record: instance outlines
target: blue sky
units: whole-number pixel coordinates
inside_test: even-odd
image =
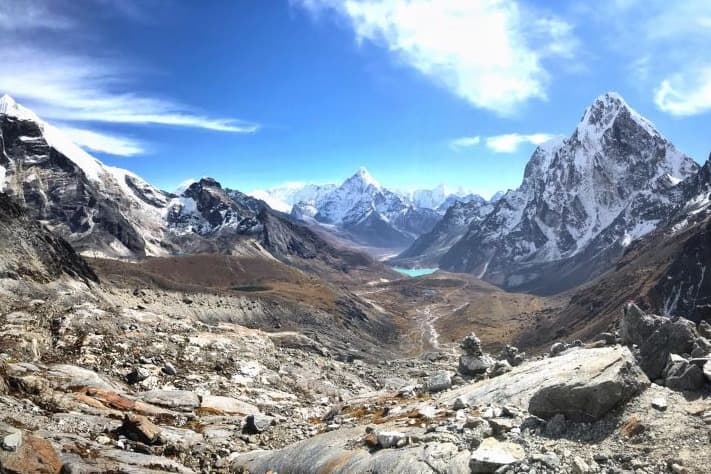
[[[486,194],[519,185],[525,163],[537,143],[552,135],[570,133],[588,104],[598,95],[611,89],[620,93],[680,148],[698,161],[704,161],[709,153],[711,90],[711,2],[685,0],[672,3],[659,0],[603,0],[588,8],[589,2],[544,2],[501,0],[228,0],[205,2],[154,0],[0,0],[0,61],[3,65],[0,92],[8,93],[60,127],[105,162],[133,170],[166,190],[189,178],[212,175],[226,185],[247,191],[292,182],[338,182],[363,164],[383,184],[398,188],[432,187],[442,182]]]

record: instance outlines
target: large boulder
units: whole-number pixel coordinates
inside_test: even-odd
[[[648,315],[643,311],[634,303],[628,303],[623,310],[623,316],[620,329],[620,333],[623,343],[630,345],[633,344],[640,345],[650,337],[662,323],[662,319],[658,316]]]
[[[484,373],[492,367],[495,363],[494,359],[487,355],[474,355],[464,354],[460,356],[459,363],[459,372],[466,375],[475,375]]]
[[[685,391],[691,391],[700,389],[705,384],[705,376],[703,370],[698,366],[676,354],[671,354],[667,365],[664,371],[665,385],[672,390]]]
[[[468,450],[460,450],[455,443],[447,442],[435,442],[411,444],[397,449],[379,449],[371,452],[361,441],[364,433],[362,428],[344,428],[319,435],[274,451],[255,451],[238,455],[233,458],[230,467],[232,472],[266,473],[271,472],[317,472],[340,473],[371,472],[401,474],[440,472],[444,474],[464,474],[470,472],[468,465],[470,454]],[[409,436],[410,432],[404,432],[397,435]]]
[[[674,320],[664,318],[655,331],[644,341],[640,344],[639,357],[640,366],[652,381],[661,377],[671,354],[690,354],[697,339],[691,322],[681,318]]]
[[[479,446],[471,455],[469,466],[472,473],[491,473],[496,472],[501,468],[515,463],[519,463],[523,461],[525,457],[525,453],[523,448],[517,444],[497,441],[495,438],[491,437],[483,440]]]
[[[590,349],[576,348],[568,350],[557,357],[535,361],[515,367],[504,376],[484,380],[448,392],[443,401],[451,405],[460,397],[460,403],[481,406],[488,404],[515,406],[529,409],[533,413],[548,418],[560,412],[569,418],[587,420],[598,418],[614,407],[624,403],[649,384],[647,377],[642,373],[629,349],[620,345]]]

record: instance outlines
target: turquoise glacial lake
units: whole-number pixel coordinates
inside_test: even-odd
[[[402,274],[406,275],[410,277],[415,277],[432,274],[438,270],[438,268],[409,268],[393,267],[394,270]]]

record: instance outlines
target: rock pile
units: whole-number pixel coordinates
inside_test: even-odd
[[[665,317],[646,313],[633,303],[629,303],[624,309],[620,327],[621,338],[624,343],[632,347],[640,366],[647,376],[657,384],[666,386],[673,390],[684,391],[697,391],[710,382],[711,378],[705,372],[711,372],[711,342],[704,334],[708,334],[708,324],[704,322],[700,323],[698,329],[695,323],[681,317]]]
[[[495,377],[509,372],[512,368],[521,364],[525,359],[525,353],[520,353],[518,348],[507,344],[501,351],[497,360],[483,352],[480,339],[472,332],[461,341],[460,346],[462,353],[459,360],[459,372],[464,375],[468,376],[487,375]]]

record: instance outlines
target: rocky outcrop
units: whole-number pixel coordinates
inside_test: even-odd
[[[558,356],[520,365],[501,377],[483,380],[472,385],[452,391],[448,396],[452,403],[459,397],[470,404],[511,404],[527,409],[533,414],[547,418],[557,414],[562,414],[571,419],[586,420],[598,419],[615,407],[625,403],[650,383],[639,369],[630,350],[617,346],[592,349],[574,348]]]
[[[36,221],[27,215],[25,211],[5,194],[0,192],[0,241],[4,242],[0,248],[0,278],[27,278],[40,282],[47,282],[58,278],[64,274],[88,282],[97,282],[98,278],[83,258],[76,254],[72,247],[64,240],[56,236]]]
[[[687,391],[699,390],[707,382],[702,371],[711,351],[711,344],[705,337],[700,336],[695,323],[686,319],[665,317],[644,313],[635,303],[629,303],[624,309],[620,327],[620,332],[625,343],[633,346],[640,365],[649,378],[674,390]]]

